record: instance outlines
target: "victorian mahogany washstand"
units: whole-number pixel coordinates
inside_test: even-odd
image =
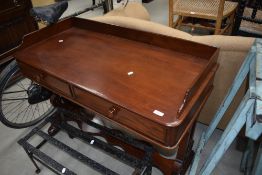
[[[28,35],[24,38],[23,43],[15,55],[17,61],[23,75],[31,79],[52,92],[51,103],[62,112],[67,110],[66,117],[57,113],[52,120],[52,125],[48,132],[51,138],[59,129],[58,125],[68,120],[76,120],[81,130],[81,122],[88,122],[92,117],[83,115],[83,111],[89,111],[86,113],[100,114],[108,122],[115,126],[115,130],[132,137],[136,141],[140,141],[145,147],[152,148],[152,159],[146,159],[146,166],[150,162],[165,174],[184,174],[194,154],[192,150],[194,127],[199,113],[212,89],[214,76],[217,69],[217,60],[218,52],[217,48],[175,38],[116,26],[79,18],[71,18]],[[112,136],[104,136],[108,143],[121,146],[124,150],[132,156],[140,158],[142,154],[150,149],[141,150],[129,142],[124,142]],[[43,154],[35,151],[41,147],[31,148],[24,146],[30,135],[19,141],[30,155],[34,154],[39,160]],[[164,156],[176,155],[175,159],[169,159]],[[111,132],[106,129],[101,134]],[[138,174],[143,172],[137,170]]]

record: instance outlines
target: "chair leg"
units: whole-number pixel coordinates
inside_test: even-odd
[[[236,14],[236,18],[234,24],[233,31],[233,35],[238,35],[240,26],[241,24],[241,22],[243,15],[246,4],[246,0],[239,0],[238,9],[237,7]]]
[[[173,22],[174,24],[173,19],[174,21],[173,7],[173,0],[169,0],[169,27],[173,27]]]
[[[228,34],[231,35],[232,35],[232,33],[234,25],[235,12],[231,14],[229,18],[229,25],[230,25],[228,30]]]
[[[221,34],[221,29],[222,21],[222,17],[218,19],[217,18],[216,22],[214,35],[217,35]]]
[[[215,30],[214,35],[218,35],[221,34],[221,24],[219,25],[217,21],[215,28]]]
[[[178,18],[176,28],[179,29],[180,29],[183,19],[183,16],[179,16],[179,20]]]
[[[173,29],[174,25],[173,19],[174,21],[173,15],[170,15],[169,18],[169,27],[172,27]]]
[[[175,22],[173,26],[175,29],[177,27],[182,17],[180,16],[178,16],[176,21]]]

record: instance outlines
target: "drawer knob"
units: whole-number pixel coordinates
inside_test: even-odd
[[[108,115],[110,118],[114,117],[117,113],[117,109],[115,107],[111,107],[109,110]]]
[[[36,75],[36,79],[37,81],[41,81],[42,78],[43,80],[43,74],[38,74],[40,75]]]
[[[41,79],[41,78],[38,74],[36,77],[37,82],[38,81],[42,80]]]

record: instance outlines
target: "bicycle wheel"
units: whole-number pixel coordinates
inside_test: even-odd
[[[3,70],[0,76],[0,119],[2,123],[9,127],[14,128],[23,128],[31,126],[37,123],[46,117],[51,115],[55,112],[55,108],[53,107],[48,99],[43,100],[33,104],[28,101],[29,90],[33,88],[31,87],[38,85],[30,80],[30,79],[23,77],[17,64],[15,60],[14,60]]]

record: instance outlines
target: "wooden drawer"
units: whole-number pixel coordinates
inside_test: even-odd
[[[75,96],[75,100],[81,104],[107,117],[113,119],[115,114],[117,114],[119,107],[116,105],[101,98],[97,96],[93,95],[88,92],[76,87],[73,88],[73,89]]]
[[[156,123],[151,121],[144,118],[139,115],[125,109],[121,109],[117,114],[115,117],[115,121],[124,125],[131,129],[139,132],[141,134],[150,137],[151,139],[160,141],[161,143],[165,143],[166,141],[166,129],[162,126]]]
[[[71,93],[69,84],[68,84],[65,82],[59,79],[46,74],[44,74],[44,77],[43,75],[41,79],[40,77],[40,81],[48,87],[49,87],[54,90],[60,93],[69,97],[72,97],[72,93]]]
[[[56,92],[59,94],[64,95],[70,97],[72,97],[72,93],[71,93],[69,84],[66,82],[48,74],[37,69],[31,67],[25,64],[21,63],[19,63],[20,68],[23,70],[23,74],[27,77],[51,90]]]
[[[122,108],[117,105],[114,104],[95,95],[93,95],[82,89],[74,87],[73,90],[75,94],[76,98],[75,99],[78,103],[82,104],[98,113],[102,114],[102,115],[111,119],[119,123],[124,125],[129,128],[148,136],[161,142],[165,142],[165,138],[166,132],[165,128],[155,123],[145,119],[134,113]]]
[[[41,75],[42,75],[42,72],[29,66],[22,63],[18,62],[18,64],[20,68],[21,69],[24,76],[29,78],[30,79],[31,79],[39,83]]]

